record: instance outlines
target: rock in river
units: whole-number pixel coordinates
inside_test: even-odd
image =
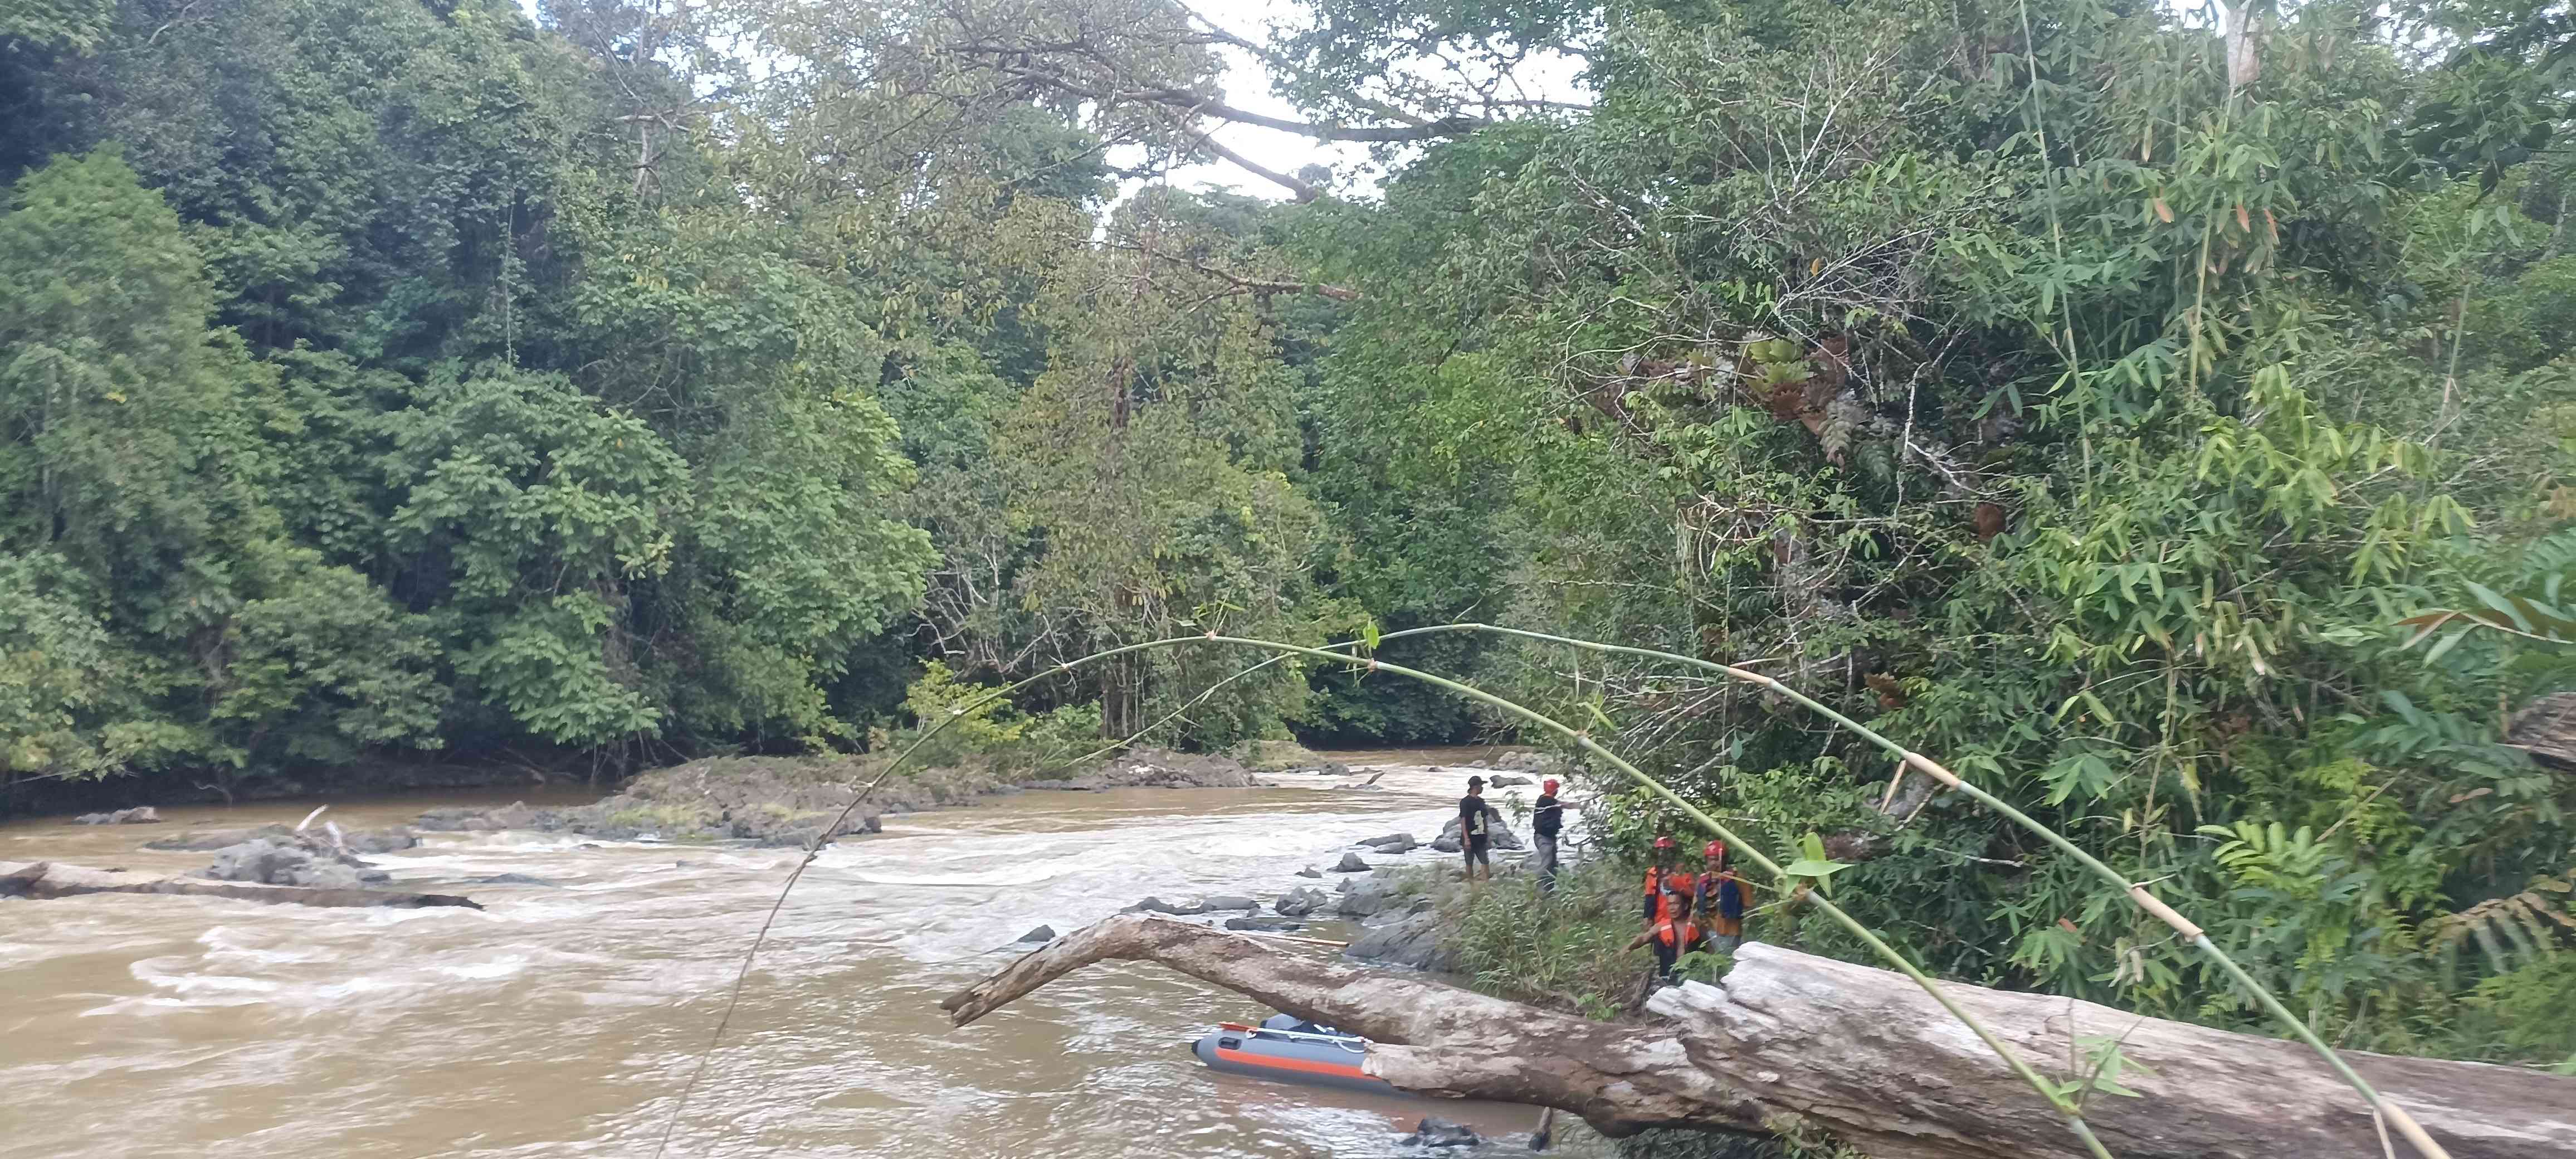
[[[1399,1144],[1433,1148],[1472,1147],[1482,1144],[1481,1136],[1468,1127],[1438,1117],[1425,1117],[1419,1121],[1415,1132],[1398,1140]]]
[[[1303,878],[1318,879],[1323,876],[1321,871],[1310,865],[1298,871],[1295,875]]]
[[[1311,887],[1302,887],[1278,898],[1275,904],[1276,911],[1284,917],[1303,917],[1311,914],[1331,903],[1331,897],[1319,889]]]
[[[144,806],[108,812],[85,814],[75,818],[75,824],[92,825],[123,824],[151,824],[163,822],[154,807]]]
[[[1050,925],[1040,924],[1017,939],[1017,943],[1044,943],[1053,941],[1057,935]]]
[[[1372,867],[1355,853],[1346,852],[1334,868],[1335,873],[1357,873],[1369,871]]]
[[[1520,850],[1525,848],[1523,841],[1504,824],[1499,812],[1488,806],[1487,811],[1490,848],[1502,850]],[[1459,820],[1453,816],[1443,829],[1439,839],[1434,842],[1433,848],[1441,852],[1457,852],[1460,827]]]
[[[1440,945],[1437,914],[1426,912],[1371,930],[1350,944],[1345,951],[1346,957],[1361,961],[1434,970],[1448,970],[1454,965],[1451,955]]]
[[[1190,916],[1207,913],[1210,907],[1203,902],[1168,903],[1156,896],[1151,896],[1120,911],[1124,913],[1150,912],[1174,916]]]

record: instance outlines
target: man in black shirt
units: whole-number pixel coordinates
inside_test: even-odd
[[[1460,845],[1465,864],[1462,879],[1476,881],[1476,870],[1480,865],[1484,867],[1484,880],[1490,880],[1491,870],[1487,849],[1490,838],[1488,808],[1481,795],[1485,779],[1472,775],[1467,782],[1467,794],[1459,801]]]
[[[1552,892],[1558,865],[1557,837],[1561,827],[1561,805],[1557,796],[1559,781],[1550,778],[1543,781],[1541,794],[1536,798],[1532,818],[1539,888],[1544,892]]]

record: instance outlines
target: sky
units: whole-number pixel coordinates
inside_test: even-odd
[[[1365,194],[1375,189],[1375,171],[1366,145],[1325,142],[1295,133],[1258,126],[1209,120],[1212,139],[1273,172],[1292,174],[1308,164],[1323,164],[1335,171],[1337,192]],[[1213,47],[1228,65],[1221,81],[1224,101],[1235,108],[1295,120],[1299,110],[1272,94],[1270,79],[1260,61],[1251,52],[1228,46]],[[1228,32],[1257,43],[1268,39],[1272,24],[1292,18],[1303,8],[1299,0],[1196,0],[1195,11]],[[1286,200],[1290,191],[1224,161],[1218,160],[1168,170],[1164,180],[1183,189],[1211,185],[1270,200]],[[1573,79],[1577,66],[1568,58],[1534,60],[1519,77],[1531,96],[1565,100],[1578,94]],[[537,0],[517,0],[530,19],[541,21]],[[1143,158],[1140,150],[1126,156],[1111,155],[1114,162],[1133,165]],[[1121,200],[1144,183],[1144,179],[1130,179],[1121,190]]]

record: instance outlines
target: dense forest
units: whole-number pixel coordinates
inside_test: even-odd
[[[971,693],[1109,646],[1208,630],[1310,644],[1470,618],[1757,665],[2003,793],[2190,909],[2337,1042],[2550,1063],[2576,1052],[2576,778],[2505,742],[2512,714],[2575,683],[2576,558],[2576,240],[2569,237],[2576,18],[2547,0],[2190,8],[2107,0],[1909,6],[1868,0],[1309,0],[1267,30],[1168,0],[889,0],[882,4],[451,0],[38,0],[0,18],[0,767],[15,789],[105,777],[232,790],[310,771],[501,759],[629,770],[712,752],[865,751]],[[2232,1025],[2255,1016],[2072,863],[1953,797],[1882,814],[1890,762],[1789,705],[1671,668],[1453,633],[1385,642],[1382,657],[1473,681],[1561,716],[1778,843],[1834,833],[1850,907],[1941,972]],[[1167,716],[1181,744],[1440,742],[1500,733],[1440,691],[1283,663],[1200,694],[1262,657],[1175,648],[1033,684],[974,734],[992,747],[1123,736]],[[1273,172],[1209,135],[1226,121],[1367,147],[1367,164]],[[1224,62],[1249,57],[1299,119],[1229,104]],[[1664,820],[1608,784],[1604,838],[1633,847]],[[1532,96],[1515,76],[1542,63],[1579,76],[1579,100]],[[1241,184],[1184,189],[1167,172],[1213,159]]]

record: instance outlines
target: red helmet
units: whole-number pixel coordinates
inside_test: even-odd
[[[1655,838],[1653,845],[1654,849],[1660,851],[1677,849],[1677,844],[1671,836],[1663,835]]]
[[[1704,856],[1709,859],[1716,860],[1721,860],[1725,857],[1726,851],[1725,843],[1721,840],[1713,840],[1704,847]]]
[[[1542,786],[1543,791],[1550,794],[1557,792],[1559,785],[1559,781],[1553,778],[1548,778],[1543,781]]]

